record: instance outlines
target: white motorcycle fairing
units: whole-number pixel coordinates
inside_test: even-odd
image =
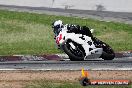
[[[56,43],[61,46],[66,43],[68,39],[69,39],[77,43],[78,44],[82,45],[82,46],[84,50],[86,55],[85,54],[84,60],[94,58],[98,58],[102,55],[103,49],[101,48],[96,48],[95,45],[94,45],[92,40],[91,37],[85,35],[72,33],[68,33],[67,30],[63,29],[62,28],[62,32],[61,30],[59,34],[56,38]],[[71,47],[74,49],[75,48],[74,44],[70,43]]]

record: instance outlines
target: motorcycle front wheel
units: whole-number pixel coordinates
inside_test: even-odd
[[[70,60],[73,61],[83,61],[84,59],[85,54],[84,51],[83,47],[80,45],[71,40],[68,40],[62,47],[63,51],[68,55]],[[74,48],[69,44],[72,43],[73,44],[75,48]]]

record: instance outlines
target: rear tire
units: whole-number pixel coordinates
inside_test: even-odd
[[[71,40],[68,40],[62,47],[64,51],[69,57],[70,60],[73,61],[83,61],[84,59],[85,54],[82,46],[76,43]],[[76,50],[75,51],[71,49],[70,44],[68,43],[72,42],[77,49],[79,51],[76,53],[75,54]]]
[[[113,60],[115,58],[115,54],[113,49],[107,44],[96,38],[93,39],[95,39],[95,43],[96,47],[101,48],[103,48],[103,52],[101,56],[99,57],[105,60]]]
[[[107,60],[113,60],[115,58],[115,54],[113,53],[114,54],[110,54],[108,53],[103,51],[102,55],[101,56],[102,59]]]

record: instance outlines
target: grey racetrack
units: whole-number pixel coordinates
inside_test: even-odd
[[[128,57],[124,58],[116,58],[114,59],[115,60],[105,61],[101,59],[93,59],[86,61],[68,61],[70,60],[62,61],[12,61],[4,62],[0,62],[0,70],[81,70],[79,69],[84,68],[88,70],[132,70],[132,59],[131,57]]]

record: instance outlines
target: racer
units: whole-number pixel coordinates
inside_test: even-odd
[[[64,29],[64,26],[66,27],[69,33],[75,32],[73,33],[85,35],[91,37],[94,41],[94,38],[90,30],[87,26],[82,26],[71,24],[66,24],[64,25],[62,21],[60,20],[58,20],[52,23],[53,32],[55,33],[55,35],[54,40],[56,37],[62,29],[63,27]]]

